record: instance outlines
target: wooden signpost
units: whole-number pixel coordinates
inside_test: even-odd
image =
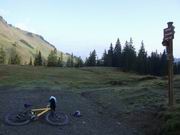
[[[168,22],[167,25],[168,23],[168,28],[165,28],[164,30],[164,34],[163,43],[162,41],[163,46],[165,46],[167,50],[168,68],[168,89],[169,105],[170,107],[174,107],[175,101],[174,95],[173,84],[173,59],[174,61],[173,54],[173,46],[174,32],[175,34],[174,28],[175,28],[172,24],[174,23],[172,22]]]

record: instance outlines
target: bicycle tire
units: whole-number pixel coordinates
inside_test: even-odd
[[[14,113],[9,113],[6,115],[5,116],[5,123],[12,126],[20,126],[28,124],[31,120],[26,116],[23,118],[17,118],[17,115],[21,113],[19,112],[12,112]]]
[[[61,126],[65,125],[69,123],[69,119],[67,115],[63,113],[58,112],[60,113],[54,112],[55,113],[50,112],[48,113],[47,114],[45,118],[48,123],[55,126]]]

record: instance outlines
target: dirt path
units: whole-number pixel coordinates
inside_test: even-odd
[[[163,111],[164,108],[165,110],[164,106],[160,105],[161,106],[153,104],[152,104],[134,107],[132,108],[134,109],[127,110],[128,106],[131,106],[132,102],[127,103],[120,100],[119,100],[117,105],[117,102],[112,103],[114,104],[108,105],[108,106],[100,102],[96,99],[99,95],[98,92],[102,94],[101,95],[106,91],[99,89],[98,90],[88,91],[82,92],[81,95],[98,106],[99,108],[97,111],[104,116],[109,118],[109,117],[113,118],[114,121],[118,121],[117,123],[121,124],[125,127],[128,127],[128,131],[129,130],[135,135],[159,135],[161,130],[161,124],[162,124],[159,116],[160,116],[159,112]]]
[[[53,90],[43,89],[39,88],[32,90],[24,90],[9,88],[0,88],[0,135],[138,135],[142,134],[137,132],[132,128],[128,127],[128,124],[123,124],[122,122],[115,119],[106,115],[99,114],[99,106],[88,99],[83,97],[79,94],[74,93],[69,91]],[[15,127],[6,125],[3,121],[4,117],[7,112],[12,111],[16,109],[22,109],[24,103],[30,103],[34,105],[42,106],[47,104],[48,98],[52,95],[56,95],[58,102],[57,107],[59,111],[62,110],[69,116],[70,122],[67,126],[60,127],[48,125],[44,120],[35,121],[27,125]],[[71,117],[70,113],[74,112],[76,109],[80,110],[83,115],[81,118],[77,118]]]

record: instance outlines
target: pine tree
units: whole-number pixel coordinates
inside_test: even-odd
[[[88,58],[86,58],[86,64],[87,66],[91,66],[91,56],[92,54],[91,51]]]
[[[122,52],[122,67],[124,71],[135,71],[136,67],[136,52],[134,46],[132,44],[132,38],[128,44],[127,40],[125,43],[125,45]]]
[[[96,66],[97,61],[96,60],[96,52],[97,51],[93,50],[92,54],[91,51],[89,56],[86,60],[85,64],[88,66]]]
[[[34,61],[34,66],[38,66],[38,55],[36,54]]]
[[[61,59],[61,57],[58,58],[57,66],[59,67],[63,67],[63,63]]]
[[[160,72],[161,77],[163,75],[167,75],[168,69],[168,64],[166,51],[164,49],[162,56],[161,54],[160,63],[160,70],[159,68]]]
[[[96,62],[97,60],[96,65],[97,66],[104,66],[104,60],[103,59],[99,59],[98,56]]]
[[[113,66],[116,67],[120,67],[121,65],[121,44],[119,38],[118,38],[114,49],[113,58]]]
[[[112,67],[113,65],[113,46],[111,42],[110,47],[108,51],[107,58],[107,66]]]
[[[157,52],[156,50],[156,52],[152,52],[150,57],[149,58],[149,66],[150,64],[149,72],[151,75],[155,75],[159,76],[160,74],[160,56]]]
[[[128,48],[128,43],[126,40],[125,45],[122,51],[122,58],[121,56],[122,60],[122,68],[124,71],[128,70],[129,64],[128,56],[128,52],[129,48],[128,50],[129,46]]]
[[[77,64],[76,62],[75,67],[83,67],[83,61],[81,57],[78,57],[77,60]]]
[[[32,66],[32,58],[30,56],[30,60],[29,65]]]
[[[39,50],[38,55],[37,53],[35,57],[34,64],[36,66],[42,66],[43,63],[41,53]]]
[[[67,67],[71,67],[71,55],[69,55],[67,60],[66,65]]]
[[[90,57],[90,66],[96,66],[96,55],[97,57],[96,52],[94,49]]]
[[[105,49],[102,57],[103,65],[104,66],[108,66],[108,65],[107,62],[108,64],[107,56],[108,58],[107,53]]]
[[[57,64],[58,67],[63,67],[63,53],[61,51],[60,56],[58,59]]]
[[[6,54],[3,48],[1,46],[0,51],[0,64],[5,64],[6,58]]]
[[[48,57],[47,66],[57,66],[58,61],[57,60],[57,52],[56,47],[55,49],[51,51]]]
[[[141,74],[146,74],[147,72],[147,52],[145,50],[143,40],[141,43],[141,47],[138,53],[137,60],[137,72]]]
[[[42,66],[43,63],[42,58],[40,50],[38,56],[39,65]]]
[[[15,48],[11,49],[9,61],[8,63],[11,64],[20,64],[21,62],[21,58],[17,53],[15,49],[13,49]]]
[[[133,46],[133,41],[131,36],[130,38],[129,45],[132,46]]]
[[[87,65],[88,61],[88,58],[86,57],[85,59],[84,66],[88,66],[88,63]]]

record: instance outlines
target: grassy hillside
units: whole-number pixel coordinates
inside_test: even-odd
[[[3,47],[7,53],[7,55],[10,54],[11,49],[14,48],[18,53],[21,57],[22,61],[22,64],[30,62],[29,61],[31,56],[33,59],[35,55],[38,51],[41,51],[43,58],[46,59],[50,52],[50,51],[54,49],[55,47],[44,39],[42,36],[29,32],[22,30],[13,26],[9,24],[0,16],[0,47]],[[65,54],[63,54],[64,58],[65,62],[66,61],[68,56]],[[60,50],[58,53],[59,57],[60,55]]]
[[[179,119],[180,117],[180,91],[179,93],[180,85],[180,76],[175,76],[175,86],[177,106],[176,110],[168,110],[167,103],[167,79],[158,77],[150,76],[140,76],[135,74],[127,73],[122,72],[115,68],[77,68],[79,69],[71,68],[54,68],[38,67],[20,66],[16,66],[0,65],[0,88],[12,88],[16,90],[23,90],[23,91],[35,89],[55,90],[64,91],[66,93],[73,93],[76,95],[73,100],[78,102],[82,97],[89,100],[98,106],[97,110],[99,114],[106,115],[115,119],[123,123],[127,124],[128,127],[135,128],[139,132],[143,132],[149,135],[155,132],[163,131],[163,135],[176,135],[180,133],[179,129],[180,125]],[[71,103],[70,107],[74,107],[73,103]]]

